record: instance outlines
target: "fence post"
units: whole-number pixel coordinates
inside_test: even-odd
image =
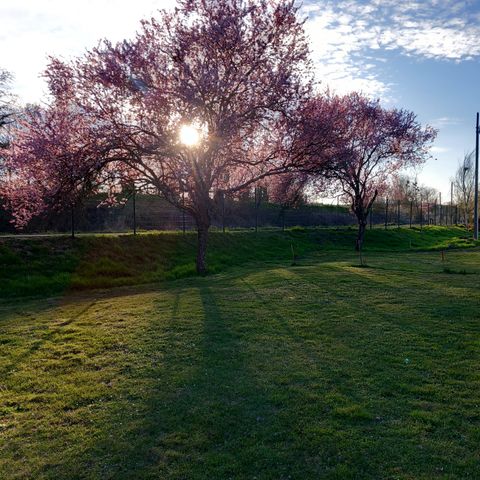
[[[185,236],[186,231],[186,227],[185,208],[185,193],[186,192],[182,191],[182,231]]]
[[[72,201],[71,208],[71,238],[74,239],[75,237],[75,215],[74,208],[74,204]]]
[[[387,196],[386,200],[385,215],[385,230],[387,230],[388,226],[388,206],[389,200]]]
[[[423,200],[424,199],[420,198],[420,226],[422,230],[423,228]]]
[[[222,192],[222,232],[225,233],[225,194],[226,193]]]
[[[136,193],[135,184],[133,184],[132,200],[133,204],[133,232],[135,236],[137,234],[136,219]]]
[[[442,224],[442,200],[441,191],[439,194],[439,226],[443,225]]]
[[[254,194],[255,204],[255,231],[257,234],[258,230],[258,199],[257,186],[255,186]]]

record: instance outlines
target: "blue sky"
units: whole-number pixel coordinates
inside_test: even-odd
[[[355,89],[382,100],[385,105],[406,108],[414,111],[422,122],[439,128],[439,135],[431,152],[437,158],[428,162],[418,174],[420,182],[438,188],[447,199],[449,180],[463,154],[475,146],[475,114],[480,107],[480,0],[421,0],[417,1],[383,0],[304,0],[301,14],[307,17],[306,28],[312,43],[312,51],[318,78],[323,84],[342,94]],[[0,4],[1,31],[0,36],[1,66],[15,74],[14,88],[21,101],[40,101],[45,89],[40,76],[49,54],[67,57],[79,54],[102,38],[117,40],[134,35],[139,19],[153,15],[156,9],[173,5],[175,0],[18,0],[9,3],[4,0]]]

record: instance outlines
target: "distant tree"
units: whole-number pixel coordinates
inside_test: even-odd
[[[416,201],[418,197],[419,186],[416,178],[402,173],[392,175],[389,185],[384,194],[389,198],[392,199],[411,202],[412,201]]]
[[[287,210],[305,202],[306,191],[310,183],[310,179],[307,173],[302,171],[295,171],[285,174],[272,176],[268,177],[265,181],[266,188],[268,193],[268,197],[271,202],[280,205],[280,212],[283,228],[285,227],[285,217]]]
[[[46,114],[65,123],[64,130],[72,130],[71,135],[55,128],[47,135],[39,131],[36,120],[28,119],[33,125],[24,125],[30,139],[19,139],[10,163],[16,179],[24,176],[24,180],[11,185],[8,193],[20,225],[42,209],[52,189],[57,192],[74,180],[88,179],[80,188],[87,188],[92,177],[122,183],[133,177],[159,191],[169,202],[192,215],[198,230],[197,272],[206,273],[206,252],[211,216],[219,193],[225,195],[247,188],[269,175],[289,171],[301,155],[293,155],[291,130],[298,124],[295,115],[311,91],[311,72],[306,38],[293,1],[281,0],[264,1],[242,0],[180,0],[173,12],[161,11],[157,19],[142,22],[142,28],[134,40],[112,44],[106,41],[83,57],[68,64],[53,58],[46,73],[53,99],[52,111]],[[59,159],[72,159],[73,169],[51,168]],[[32,153],[41,150],[41,160],[35,160]],[[29,194],[19,192],[27,183]],[[77,116],[84,116],[77,128]],[[38,161],[42,168],[34,168]]]
[[[474,165],[474,151],[473,151],[464,155],[463,161],[460,162],[452,180],[454,184],[454,200],[459,207],[462,215],[465,226],[471,225],[473,221],[472,216],[473,218],[475,176]]]
[[[6,148],[8,144],[8,138],[5,129],[5,127],[13,122],[15,110],[14,107],[14,100],[10,92],[10,83],[13,76],[7,71],[0,68],[0,148]]]
[[[429,146],[437,132],[431,127],[422,128],[413,113],[402,109],[384,109],[378,100],[372,100],[358,93],[353,93],[342,97],[330,96],[316,98],[317,103],[333,102],[338,113],[334,120],[334,129],[336,139],[331,148],[321,150],[317,156],[312,156],[311,173],[321,179],[325,178],[329,180],[333,189],[342,193],[358,221],[358,233],[356,241],[356,251],[361,250],[363,243],[369,213],[377,196],[385,192],[392,177],[402,169],[420,164],[429,157]],[[324,118],[318,118],[318,124],[321,124]],[[330,156],[329,160],[325,161],[325,155]]]

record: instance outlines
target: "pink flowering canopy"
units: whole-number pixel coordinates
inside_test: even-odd
[[[39,120],[29,115],[19,130],[9,164],[14,180],[5,191],[15,209],[17,224],[22,225],[46,206],[53,193],[60,203],[71,203],[76,193],[99,185],[102,181],[118,185],[135,179],[139,185],[152,186],[173,204],[188,211],[195,219],[200,233],[208,231],[214,193],[219,192],[235,192],[269,175],[286,171],[294,166],[293,143],[289,131],[297,122],[296,111],[308,98],[312,83],[307,41],[293,1],[280,0],[260,1],[246,0],[180,0],[174,11],[160,11],[157,17],[142,22],[140,30],[134,39],[113,44],[105,40],[85,55],[70,62],[52,58],[46,73],[52,99]],[[185,127],[197,131],[198,141],[191,145],[180,142],[180,134]],[[41,121],[48,127],[42,132]]]
[[[350,204],[352,211],[357,217],[360,227],[357,248],[361,248],[364,230],[369,212],[376,197],[387,189],[389,181],[402,169],[420,165],[430,157],[430,146],[436,135],[436,131],[428,126],[424,127],[418,122],[414,113],[403,109],[385,109],[378,100],[372,100],[358,93],[352,93],[343,97],[327,95],[312,99],[312,105],[307,111],[305,122],[321,125],[327,118],[327,124],[322,127],[331,133],[326,138],[324,132],[319,134],[319,144],[328,137],[332,143],[317,151],[311,151],[309,166],[314,181],[320,181],[323,188],[327,179],[333,191],[340,191]]]

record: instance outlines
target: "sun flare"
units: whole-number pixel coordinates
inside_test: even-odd
[[[189,147],[194,146],[198,144],[200,140],[200,134],[199,130],[195,127],[191,125],[183,125],[180,130],[180,135],[179,133],[181,143]]]

